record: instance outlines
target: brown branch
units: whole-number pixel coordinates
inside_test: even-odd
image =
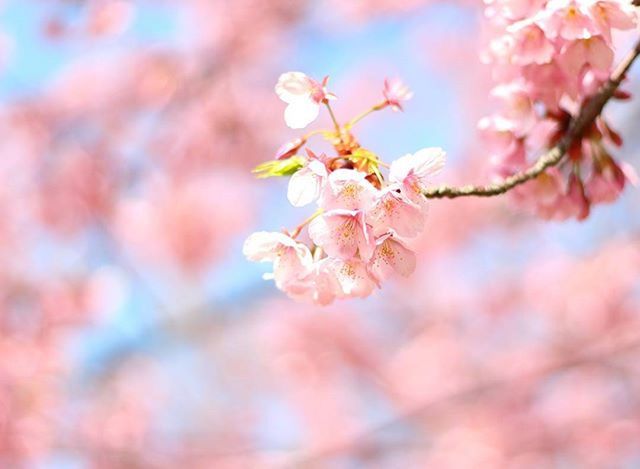
[[[572,122],[567,132],[560,141],[529,168],[504,179],[500,182],[483,186],[470,185],[458,187],[444,185],[427,190],[422,193],[427,198],[453,198],[469,196],[488,197],[502,194],[528,181],[537,177],[549,168],[555,166],[561,162],[571,145],[578,140],[600,114],[605,106],[621,83],[630,67],[640,54],[640,39],[635,46],[616,68],[609,79],[592,98],[586,101],[577,117]]]

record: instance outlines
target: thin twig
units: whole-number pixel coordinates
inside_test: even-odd
[[[427,198],[455,198],[468,196],[489,197],[502,194],[528,181],[536,178],[549,168],[555,166],[561,162],[569,148],[582,136],[600,114],[605,106],[621,83],[630,67],[640,54],[640,39],[633,49],[622,61],[617,67],[609,79],[593,97],[586,101],[579,114],[572,122],[566,134],[555,146],[542,156],[529,168],[504,179],[500,182],[483,186],[470,185],[458,187],[445,185],[424,191],[423,195]]]
[[[384,109],[387,105],[387,101],[383,101],[375,105],[360,114],[347,123],[345,127],[349,129],[357,123],[366,117],[374,112]]]
[[[341,128],[340,124],[338,122],[331,106],[328,100],[327,101],[326,99],[324,103],[328,111],[335,128],[336,134],[340,135]]]

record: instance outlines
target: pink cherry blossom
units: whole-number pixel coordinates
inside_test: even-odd
[[[446,153],[440,148],[433,147],[420,150],[414,154],[408,154],[403,156],[392,162],[389,174],[390,181],[400,184],[403,189],[409,197],[413,200],[428,186],[429,179],[433,176],[439,173],[444,166],[446,157]]]
[[[574,174],[570,174],[566,197],[562,200],[560,210],[565,212],[567,216],[572,216],[579,220],[584,220],[589,216],[590,210],[590,202],[586,195],[584,186],[580,178]]]
[[[315,261],[306,274],[295,281],[287,284],[285,291],[290,297],[296,300],[314,303],[324,306],[330,304],[338,297],[343,296],[342,288],[329,264],[333,260],[329,256],[325,258]]]
[[[416,262],[415,253],[402,244],[391,232],[382,236],[376,240],[376,247],[369,263],[369,271],[379,284],[389,278],[392,274],[396,273],[404,277],[411,275],[415,269]]]
[[[595,162],[593,170],[585,184],[585,189],[590,201],[594,203],[610,203],[617,199],[627,183],[634,180],[634,169],[627,165],[620,165],[614,161],[611,157],[605,156]]]
[[[637,23],[637,15],[629,1],[589,0],[551,0],[542,2],[525,17],[517,18],[500,9],[493,11],[491,18],[493,39],[485,56],[496,68],[496,86],[492,94],[500,99],[499,110],[493,115],[480,121],[479,126],[488,145],[495,174],[503,179],[531,165],[536,156],[554,146],[565,133],[585,102],[606,82],[612,71],[615,51],[611,31],[628,29]],[[602,141],[619,145],[622,138],[600,116],[593,131],[587,133],[569,149],[571,164],[552,171],[514,192],[514,200],[544,218],[564,219],[568,217],[583,218],[588,214],[590,205],[613,197],[620,192],[607,184],[611,180],[625,181],[617,171],[618,178],[600,178],[598,166],[591,172],[591,149],[601,146]],[[597,195],[602,188],[603,197],[589,197],[589,185]],[[587,190],[577,174],[587,175]]]
[[[509,18],[509,20],[516,21],[531,15],[539,10],[546,0],[485,0],[485,15],[490,18],[501,17]]]
[[[288,126],[294,129],[304,128],[316,119],[319,113],[321,104],[336,97],[325,89],[329,78],[326,78],[320,83],[301,72],[288,72],[281,75],[275,87],[275,91],[282,101],[288,104],[285,113],[285,121]]]
[[[583,67],[588,65],[599,71],[605,71],[609,70],[613,62],[614,55],[613,50],[609,47],[601,36],[596,36],[586,39],[580,39],[567,44],[563,49],[561,53],[560,60],[562,65],[568,72],[571,75],[577,76]]]
[[[325,213],[312,221],[309,226],[309,235],[315,244],[319,246],[331,257],[335,257],[344,260],[348,260],[359,254],[362,259],[370,259],[373,250],[374,241],[365,220],[364,212],[357,210],[336,209]]]
[[[609,42],[611,42],[611,29],[626,30],[635,27],[638,19],[636,10],[630,1],[602,0],[591,0],[588,4],[589,13],[595,24],[599,33]]]
[[[341,288],[341,297],[358,297],[362,298],[370,295],[377,286],[368,271],[366,263],[360,259],[353,258],[348,260],[336,259],[330,259],[327,264],[327,269],[331,272]]]
[[[547,63],[551,61],[555,52],[555,48],[551,40],[548,39],[542,29],[533,20],[524,20],[510,25],[507,29],[513,39],[513,46],[509,52],[511,62],[518,65],[526,65],[531,63],[542,64]]]
[[[538,23],[550,38],[560,37],[566,40],[587,39],[597,33],[596,27],[588,11],[584,0],[550,0],[547,4],[545,10],[541,13],[537,19]]]
[[[370,295],[377,285],[369,272],[365,262],[357,258],[346,260],[333,257],[326,257],[313,264],[309,272],[303,277],[286,285],[283,289],[291,298],[301,301],[307,301],[322,305],[328,305],[338,298],[366,297]]]
[[[611,67],[596,69],[589,59],[566,68],[562,54],[587,38],[568,39],[541,28],[548,0],[485,0],[485,17],[480,16],[481,2],[456,1],[454,15],[479,19],[478,28],[445,28],[453,16],[428,0],[265,0],[135,2],[131,0],[0,0],[0,12],[19,23],[0,26],[0,66],[5,76],[0,123],[0,467],[189,468],[359,467],[388,468],[637,468],[640,451],[640,263],[637,192],[627,187],[636,179],[625,161],[609,152],[622,142],[606,121],[611,117],[625,139],[625,157],[637,165],[635,107],[610,104],[559,165],[501,197],[430,201],[427,234],[408,240],[397,233],[412,217],[375,216],[388,202],[424,217],[424,196],[389,177],[388,155],[375,153],[405,134],[373,112],[378,134],[362,133],[347,118],[393,106],[363,102],[378,89],[365,78],[380,73],[378,52],[362,54],[361,29],[377,37],[381,18],[392,18],[402,37],[381,52],[402,53],[408,70],[420,72],[427,61],[450,100],[415,112],[448,123],[459,140],[452,183],[490,184],[487,165],[502,179],[529,167],[560,140],[582,106],[611,75]],[[373,200],[360,200],[362,229],[372,237],[370,260],[359,249],[349,260],[333,256],[309,239],[308,220],[325,212],[306,205],[290,232],[254,234],[246,251],[250,258],[271,262],[275,286],[291,299],[255,283],[235,253],[240,237],[258,219],[273,226],[292,215],[284,196],[276,202],[270,193],[291,183],[294,200],[314,199],[338,167],[358,172]],[[330,122],[304,135],[290,135],[275,116],[282,105],[264,84],[283,62],[329,65],[351,89],[336,118],[345,125],[337,132]],[[580,0],[576,3],[595,25],[589,39],[600,38],[621,58],[637,30],[622,35],[637,10],[629,0]],[[26,51],[65,50],[54,62],[64,67],[62,78],[50,82],[51,63],[45,59],[35,83],[22,60],[3,63],[4,36]],[[581,226],[541,223],[522,211],[548,219],[583,218],[595,204],[618,200],[624,189],[627,197]],[[140,20],[125,38],[107,37],[131,23],[107,10],[114,5],[145,5]],[[281,184],[251,183],[247,169],[270,157]],[[477,145],[472,123],[487,109],[488,91],[498,85],[497,101],[481,132],[490,149]],[[310,41],[336,43],[350,63],[327,53],[304,57]],[[482,68],[475,59],[479,29],[495,47]],[[331,156],[304,159],[304,146],[317,144]],[[53,22],[54,38],[30,30]],[[345,210],[350,197],[338,197],[333,208]],[[372,295],[371,301],[330,302]],[[274,157],[272,150],[285,140],[291,142]],[[638,61],[627,80],[635,83]],[[391,279],[394,288],[377,292]],[[518,206],[506,208],[510,194]],[[613,97],[630,97],[621,89]]]
[[[297,242],[290,237],[282,233],[276,232],[258,232],[252,234],[245,242],[243,248],[244,255],[250,260],[257,262],[273,262],[274,267],[273,277],[278,288],[285,288],[287,284],[293,282],[307,274],[312,262],[311,254],[307,246]]]
[[[395,111],[399,111],[403,110],[401,102],[409,100],[413,97],[413,93],[400,79],[385,79],[384,84],[383,94],[386,100],[386,103]]]
[[[563,96],[566,92],[573,93],[575,87],[569,79],[565,70],[554,57],[553,61],[549,63],[540,65],[529,65],[523,68],[522,73],[523,77],[527,80],[531,88],[530,94],[533,99],[542,103],[549,109],[554,111],[558,109]]]
[[[326,210],[338,209],[355,210],[366,210],[372,206],[376,196],[376,189],[366,178],[366,174],[357,170],[347,169],[339,169],[332,172],[329,176],[319,202],[320,207]]]
[[[512,126],[508,120],[498,116],[492,116],[481,119],[478,125],[478,129],[487,147],[493,165],[497,173],[503,177],[513,173],[520,169],[526,165],[526,146],[523,138],[515,135],[511,128]]]
[[[559,206],[558,202],[562,196],[564,190],[562,176],[556,169],[545,172],[535,179],[527,183],[514,191],[513,196],[520,204],[541,216],[548,219],[555,218]]]
[[[510,82],[512,83],[500,85],[494,88],[490,94],[500,100],[504,110],[502,113],[503,121],[502,129],[514,132],[516,135],[521,136],[531,131],[538,121],[538,117],[535,110],[533,101],[526,86],[521,82]]]
[[[423,230],[425,218],[422,207],[414,203],[400,192],[399,187],[391,185],[383,189],[374,204],[370,211],[367,212],[367,221],[372,227],[374,235],[382,235],[392,230],[400,236],[412,238],[418,235]]]

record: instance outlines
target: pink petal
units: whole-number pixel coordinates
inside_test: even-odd
[[[397,240],[391,236],[385,236],[379,240],[370,263],[369,269],[374,277],[378,282],[382,282],[391,276],[394,272],[399,274],[404,277],[411,275],[415,269],[416,261],[414,252],[404,246]]]

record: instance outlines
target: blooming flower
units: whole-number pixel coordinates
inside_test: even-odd
[[[491,91],[491,95],[502,101],[504,111],[502,112],[503,122],[503,129],[511,131],[518,135],[522,135],[528,133],[536,124],[538,120],[532,100],[525,85],[521,82],[512,82],[508,84],[503,84],[496,87]]]
[[[623,164],[619,166],[611,157],[607,156],[602,158],[594,164],[593,170],[585,184],[585,190],[590,201],[594,203],[598,202],[603,203],[613,202],[617,199],[628,181],[633,183],[637,178],[632,167]]]
[[[367,268],[367,264],[359,259],[339,260],[341,259],[330,259],[327,263],[327,267],[337,281],[341,289],[340,296],[357,297],[365,297],[371,294],[376,285]]]
[[[563,218],[567,218],[573,216],[578,220],[584,220],[589,216],[590,210],[590,202],[586,195],[584,185],[578,176],[574,173],[572,173],[569,178],[567,193],[560,205],[560,211],[565,213]]]
[[[489,51],[485,55],[496,67],[498,83],[492,94],[500,99],[500,110],[479,124],[490,147],[491,159],[498,177],[508,177],[532,164],[527,158],[527,152],[538,155],[557,144],[564,136],[585,102],[599,90],[612,73],[614,51],[611,33],[613,29],[627,30],[637,25],[637,13],[630,0],[551,0],[538,2],[522,16],[514,15],[506,7],[498,8],[505,0],[490,0],[490,13],[496,37],[489,41]],[[524,186],[513,191],[514,200],[544,218],[560,219],[571,217],[581,219],[588,216],[591,203],[613,200],[618,196],[626,179],[616,163],[604,165],[592,151],[606,143],[621,144],[621,138],[600,116],[594,127],[574,143],[568,151],[571,164],[549,170]],[[623,98],[628,95],[623,92],[616,92]],[[586,175],[584,184],[579,174]]]
[[[284,288],[290,283],[307,274],[312,262],[311,254],[307,246],[282,233],[276,232],[263,232],[254,233],[244,242],[243,253],[249,260],[257,262],[273,262],[274,267],[273,277],[278,288]]]
[[[285,291],[290,296],[295,299],[303,301],[310,301],[317,304],[323,305],[327,305],[333,302],[335,298],[344,296],[343,290],[330,264],[332,258],[326,257],[313,263],[307,274],[296,282],[288,285]]]
[[[414,252],[406,247],[391,233],[387,233],[376,240],[376,247],[369,264],[369,270],[378,283],[380,283],[390,277],[394,272],[404,277],[409,276],[415,269],[416,260]]]
[[[597,28],[588,11],[586,10],[584,1],[570,0],[550,0],[547,5],[545,10],[538,16],[537,22],[550,38],[560,37],[565,40],[586,39],[597,33]]]
[[[329,175],[328,180],[319,202],[320,207],[326,210],[338,209],[355,210],[366,210],[372,205],[376,196],[376,188],[366,179],[367,175],[360,171],[349,169],[339,169],[334,171]]]
[[[613,50],[609,47],[601,36],[595,36],[590,38],[577,40],[567,44],[563,49],[561,53],[561,62],[570,75],[577,76],[584,66],[588,65],[597,70],[606,71],[610,68],[613,62],[614,55]]]
[[[441,148],[434,147],[420,150],[414,154],[408,154],[399,158],[392,162],[389,175],[390,181],[400,184],[408,197],[415,201],[426,187],[430,177],[439,173],[445,164],[446,154]]]
[[[399,191],[398,187],[394,185],[383,189],[372,208],[367,214],[367,221],[373,227],[373,231],[375,235],[385,234],[392,230],[402,237],[414,237],[420,233],[423,229],[425,216],[420,206],[415,204]]]
[[[328,81],[328,76],[322,82],[318,82],[301,72],[288,72],[281,75],[275,87],[275,91],[282,101],[288,104],[285,113],[285,122],[291,128],[295,129],[304,128],[317,118],[321,104],[331,99],[335,99],[336,96],[326,90],[326,86]]]
[[[595,24],[598,32],[609,42],[611,42],[611,28],[622,30],[626,30],[635,27],[637,23],[637,14],[631,2],[627,1],[602,0],[589,1],[588,8],[589,13]]]
[[[403,101],[407,101],[413,97],[413,93],[400,79],[385,79],[384,84],[383,94],[386,100],[387,104],[391,106],[394,111],[398,111],[403,109],[401,103]]]
[[[544,32],[536,23],[531,20],[523,20],[509,26],[506,30],[510,33],[513,40],[510,52],[510,59],[512,63],[519,65],[526,65],[531,63],[542,64],[550,62],[552,60],[555,50],[553,43],[547,38]]]
[[[364,212],[357,210],[336,209],[314,219],[309,226],[309,235],[314,243],[322,248],[329,256],[347,260],[359,254],[362,259],[368,259],[372,254],[374,243],[365,220]]]

